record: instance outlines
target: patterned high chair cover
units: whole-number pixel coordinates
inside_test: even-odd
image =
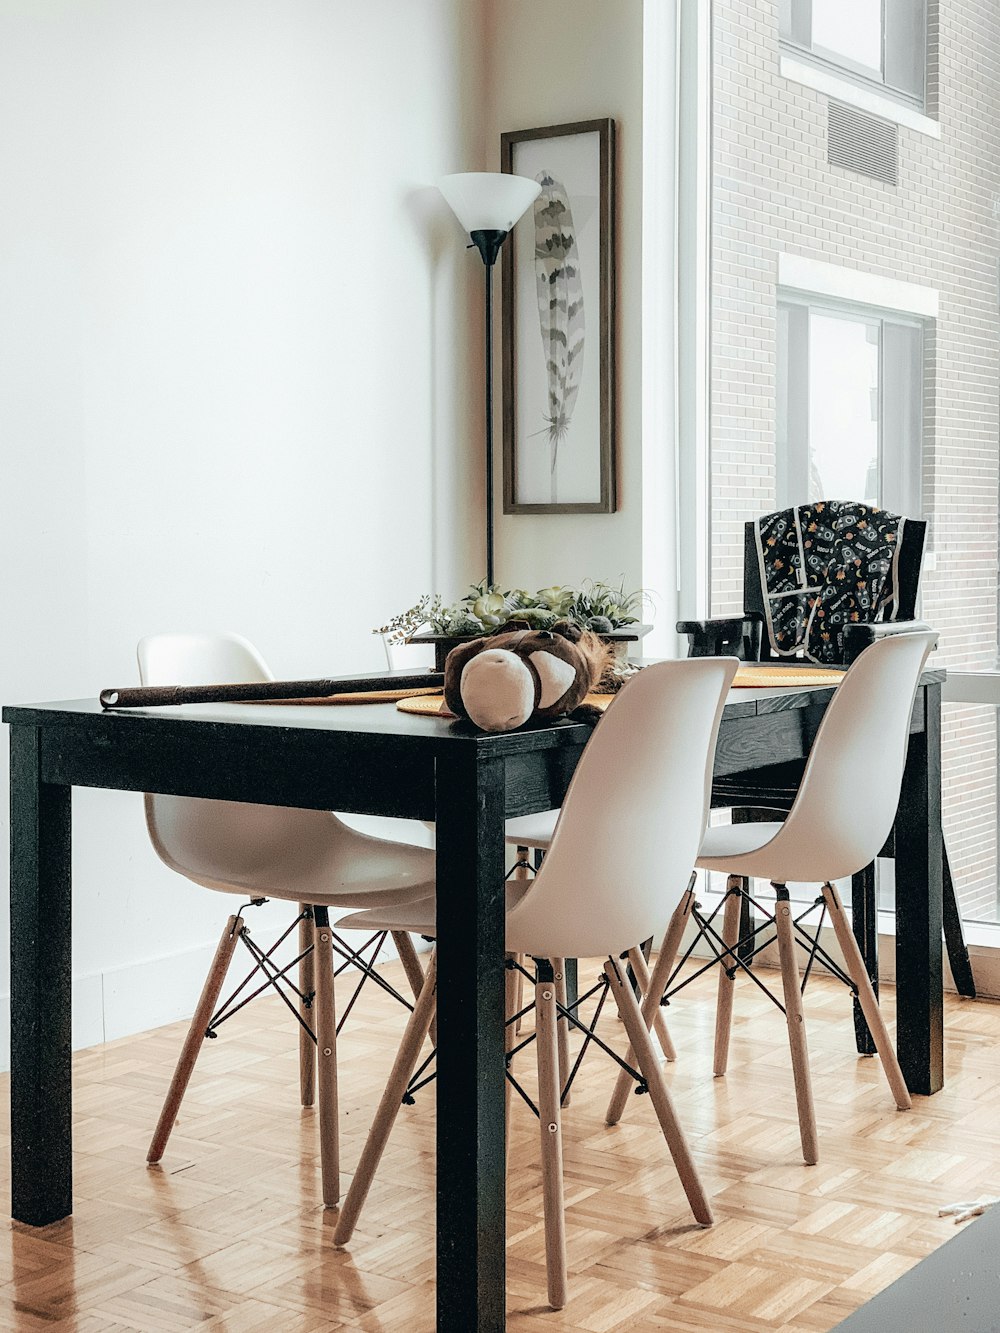
[[[775,656],[789,657],[801,654],[815,663],[840,664],[844,662],[843,632],[847,624],[894,620],[899,610],[898,558],[905,518],[874,506],[852,501],[819,501],[762,516],[754,525],[769,641]]]

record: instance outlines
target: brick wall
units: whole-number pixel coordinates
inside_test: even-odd
[[[1000,9],[997,0],[938,0],[931,5],[928,109],[942,124],[941,140],[899,127],[899,184],[893,187],[826,163],[827,96],[780,77],[777,0],[714,0],[712,432],[712,612],[719,615],[742,607],[742,525],[745,519],[775,506],[775,368],[777,254],[786,252],[938,289],[940,314],[925,338],[923,513],[930,518],[934,566],[923,574],[923,613],[942,633],[941,664],[969,668],[994,667],[997,655],[998,428],[1000,397],[998,393],[998,226],[993,202],[1000,196]],[[948,708],[944,725],[946,832],[965,911],[972,916],[995,916],[997,897],[997,724],[993,709]]]

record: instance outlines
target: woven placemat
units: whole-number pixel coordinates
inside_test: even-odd
[[[275,699],[252,701],[247,702],[283,705],[340,705],[389,703],[427,696],[431,696],[429,702],[436,704],[441,700],[440,688],[432,687],[341,693],[318,697]]]
[[[738,669],[732,685],[737,688],[758,688],[839,684],[845,675],[843,671],[822,668],[812,669],[793,666],[743,666]]]
[[[734,679],[734,687],[751,688],[785,688],[789,686],[836,685],[843,679],[844,671],[819,668],[814,670],[788,666],[766,667],[748,666],[739,668]],[[404,712],[424,716],[451,718],[455,716],[446,708],[444,699],[439,692],[415,691],[401,692],[397,693],[397,709]],[[592,694],[586,695],[585,704],[605,710],[616,696],[615,694]],[[358,696],[344,696],[345,702]]]

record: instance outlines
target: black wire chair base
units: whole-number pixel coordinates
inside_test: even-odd
[[[610,989],[610,982],[603,976],[590,990],[566,1005],[556,1002],[557,1020],[565,1020],[572,1027],[584,1033],[584,1040],[561,1090],[560,1104],[564,1105],[578,1074],[589,1046],[594,1044],[636,1081],[635,1094],[648,1093],[648,1084],[643,1076],[597,1035],[596,1028]],[[537,1118],[540,1114],[537,1105],[512,1073],[512,1065],[516,1056],[530,1046],[537,1038],[533,1031],[505,1053],[505,1078]],[[426,1073],[437,1055],[435,1047],[413,1074],[401,1100],[404,1105],[414,1105],[416,1093],[436,1078],[436,1072]],[[534,987],[537,978],[515,959],[508,959],[504,967],[519,972]],[[505,1020],[505,1028],[511,1028],[536,1007],[533,1001]],[[579,1008],[595,996],[599,997],[588,1025],[579,1016]]]
[[[313,952],[315,946],[309,945],[284,966],[279,968],[273,956],[302,922],[313,920],[312,908],[302,910],[266,952],[252,939],[250,929],[244,923],[239,938],[255,963],[252,969],[220,1005],[207,1026],[205,1037],[211,1039],[217,1038],[219,1027],[253,1000],[270,989],[275,992],[315,1044],[317,1035],[291,997],[295,997],[304,1010],[311,1010],[316,991],[303,992],[290,975],[300,962]],[[337,1024],[339,1035],[366,982],[373,981],[407,1009],[412,1011],[414,1005],[375,970],[375,964],[389,931],[374,932],[358,949],[354,949],[341,937],[331,931],[332,952],[343,960],[334,970],[335,978],[352,966],[360,972],[360,978]],[[250,899],[236,914],[241,921],[246,907],[262,906],[268,899]],[[258,975],[264,980],[249,994],[243,994]]]
[[[780,1011],[785,1013],[785,1006],[751,968],[752,959],[777,941],[777,929],[772,911],[740,884],[728,887],[723,897],[708,916],[703,913],[701,903],[694,900],[691,915],[698,928],[692,940],[668,976],[660,1005],[669,1005],[671,998],[711,969],[721,966],[732,981],[742,970]],[[795,941],[806,953],[807,959],[800,983],[800,994],[804,993],[814,965],[817,960],[857,997],[859,987],[819,942],[828,909],[825,898],[820,895],[792,920]],[[734,896],[749,905],[751,922],[756,912],[765,918],[763,923],[752,928],[728,946],[714,925],[716,918],[728,900]],[[711,949],[712,957],[682,981],[676,980],[701,941]],[[785,886],[774,885],[778,895],[777,901],[789,901]],[[818,908],[820,918],[807,929],[803,924]]]

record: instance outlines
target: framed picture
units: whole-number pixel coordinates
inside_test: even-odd
[[[543,188],[532,209],[515,229],[503,252],[503,448],[505,513],[611,513],[617,509],[616,485],[614,332],[615,328],[613,199],[614,165],[614,120],[602,119],[502,134],[501,170],[536,179]]]

